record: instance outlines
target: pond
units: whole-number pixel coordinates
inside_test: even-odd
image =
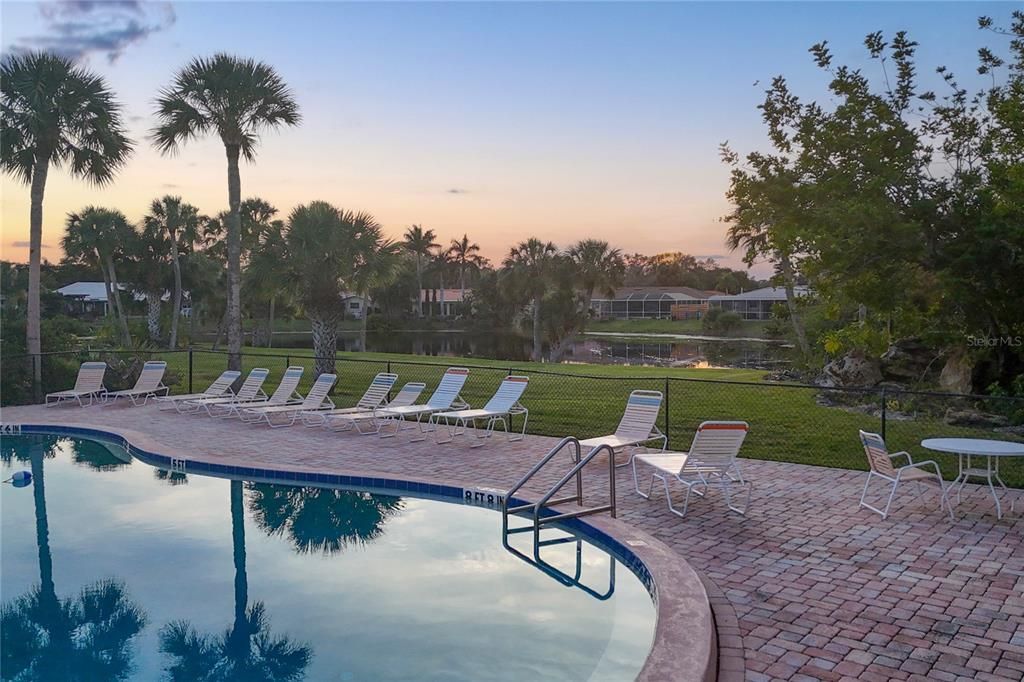
[[[601,336],[588,334],[578,338],[563,356],[563,362],[708,368],[776,369],[789,363],[792,349],[779,342],[751,339],[733,339],[697,336],[670,335],[628,336]],[[341,333],[338,338],[338,350],[384,352],[449,357],[472,357],[499,360],[530,360],[531,340],[524,336],[512,333],[448,332],[410,331],[412,332],[367,333],[365,348],[359,333]],[[311,335],[305,332],[275,334],[274,345],[281,348],[311,348]]]

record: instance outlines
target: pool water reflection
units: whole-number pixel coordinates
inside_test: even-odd
[[[499,515],[487,510],[436,501],[327,488],[306,488],[168,473],[131,459],[121,448],[94,441],[42,436],[2,438],[2,478],[24,469],[33,472],[33,484],[18,490],[6,484],[0,492],[3,679],[17,680],[501,680],[624,680],[639,672],[652,641],[655,617],[652,601],[637,577],[596,545],[570,542],[545,549],[544,560],[567,574],[581,573],[604,588],[614,573],[614,591],[606,601],[567,586],[501,548]]]

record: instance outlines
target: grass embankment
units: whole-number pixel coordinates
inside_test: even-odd
[[[746,321],[738,328],[727,333],[709,332],[704,329],[702,320],[696,319],[678,320],[642,319],[640,320],[601,320],[588,323],[586,331],[590,333],[601,333],[672,334],[741,337],[764,338],[768,323],[763,321]]]
[[[354,404],[375,373],[389,369],[399,375],[399,385],[412,381],[425,381],[429,395],[447,366],[458,365],[473,368],[462,395],[473,407],[485,403],[508,371],[532,376],[523,401],[530,410],[529,432],[542,435],[591,437],[613,431],[622,413],[626,397],[634,389],[668,390],[668,430],[671,448],[686,450],[697,425],[703,420],[732,419],[748,421],[752,427],[742,454],[747,457],[863,470],[866,464],[857,436],[857,429],[879,430],[879,419],[866,414],[816,404],[817,389],[785,386],[762,381],[765,373],[757,370],[636,367],[588,364],[554,364],[377,353],[338,353],[339,384],[333,399],[340,407]],[[948,478],[956,473],[954,458],[922,450],[918,444],[926,437],[952,436],[1009,438],[979,429],[946,426],[940,417],[924,417],[908,421],[889,421],[887,434],[891,450],[910,450],[916,459],[936,459]],[[272,371],[267,388],[274,388],[287,364],[305,366],[303,393],[313,381],[313,351],[306,349],[245,349],[244,370],[263,365]],[[201,391],[226,367],[226,355],[195,351],[192,387]],[[1024,486],[1024,463],[1020,459],[1004,462],[1003,478],[1010,485]],[[178,353],[167,360],[182,378],[174,392],[187,390],[187,355]],[[664,412],[658,426],[665,428]]]

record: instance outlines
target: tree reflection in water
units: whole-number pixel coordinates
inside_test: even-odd
[[[244,518],[243,482],[230,481],[233,558],[235,570],[234,591],[235,612],[232,624],[220,635],[200,633],[187,621],[175,621],[164,626],[160,633],[160,649],[173,660],[166,669],[171,679],[177,682],[282,682],[301,679],[312,656],[311,647],[292,642],[288,636],[275,636],[270,631],[269,618],[261,601],[248,604]]]
[[[61,599],[56,593],[45,496],[44,459],[53,457],[58,439],[51,437],[28,437],[28,448],[18,451],[10,441],[0,452],[5,464],[29,460],[31,467],[40,583],[27,593],[4,604],[0,610],[0,678],[14,681],[29,680],[50,682],[109,681],[125,680],[132,671],[132,658],[129,642],[145,626],[146,614],[128,596],[124,584],[117,580],[104,580],[85,586],[76,597]],[[90,463],[95,455],[103,466],[114,464],[98,451],[84,448],[80,461]]]
[[[312,487],[295,487],[266,484],[249,484],[249,510],[258,526],[268,534],[284,536],[298,552],[333,554],[341,552],[351,545],[361,546],[383,535],[386,521],[400,512],[404,506],[401,498],[364,492]]]

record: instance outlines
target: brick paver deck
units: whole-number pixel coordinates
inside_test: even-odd
[[[1023,680],[1024,669],[1024,491],[1010,491],[1018,510],[997,521],[988,491],[969,485],[952,523],[938,509],[934,491],[915,498],[912,485],[902,489],[888,521],[857,506],[864,473],[744,459],[744,474],[755,483],[748,517],[727,513],[718,493],[693,501],[685,520],[671,515],[659,495],[649,501],[635,496],[628,468],[618,470],[619,518],[664,541],[721,590],[735,609],[739,627],[719,621],[719,645],[726,650],[743,647],[747,680]],[[142,408],[4,408],[2,418],[7,423],[71,423],[142,431],[155,441],[226,463],[277,464],[286,461],[328,471],[336,467],[507,488],[551,446],[555,439],[535,437],[471,451],[464,443],[448,446],[329,433],[300,427],[274,430],[224,421],[159,412],[151,406]],[[586,475],[586,491],[597,499],[607,491],[606,468],[596,467]],[[554,469],[530,487],[535,495],[557,476]],[[850,448],[858,447],[853,433]]]

